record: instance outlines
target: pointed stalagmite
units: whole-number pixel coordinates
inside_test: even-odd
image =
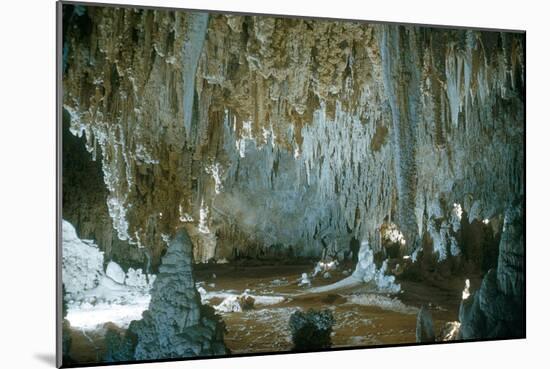
[[[223,341],[224,325],[211,307],[202,305],[199,294],[196,289],[192,269],[193,258],[191,241],[185,230],[180,230],[170,242],[166,255],[162,258],[162,262],[151,293],[152,295],[149,309],[143,313],[142,320],[132,322],[129,328],[130,335],[134,335],[136,344],[134,356],[136,360],[144,360],[164,358],[221,355],[228,353]]]

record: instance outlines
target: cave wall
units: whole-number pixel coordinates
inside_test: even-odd
[[[185,226],[195,245],[195,260],[202,261],[241,254],[258,255],[289,247],[298,255],[319,256],[326,244],[337,250],[347,248],[350,238],[367,239],[374,248],[381,248],[380,225],[393,221],[403,233],[408,253],[418,250],[427,233],[440,260],[461,253],[456,237],[463,215],[470,221],[500,218],[510,203],[524,196],[524,35],[481,31],[255,16],[242,16],[154,10],[87,7],[82,11],[65,4],[63,105],[70,117],[70,133],[83,139],[91,159],[100,163],[106,196],[91,199],[81,212],[92,214],[96,207],[106,207],[117,238],[138,249],[146,249],[157,266],[170,235]]]
[[[74,136],[70,131],[70,118],[68,113],[64,110],[62,125],[62,162],[63,218],[67,220],[77,228],[82,238],[93,240],[100,245],[105,256],[105,263],[114,260],[127,269],[140,264],[145,271],[150,264],[147,249],[138,249],[127,242],[119,239],[112,225],[107,206],[107,200],[108,192],[104,185],[103,174],[100,161],[93,161],[85,148],[84,139]]]
[[[501,338],[522,338],[526,336],[525,256],[525,233],[524,229],[525,215],[525,210],[522,202],[514,202],[505,212],[502,234],[499,246],[498,266],[488,271],[485,275],[478,291],[471,295],[464,297],[459,310],[460,328],[459,338],[464,339]]]

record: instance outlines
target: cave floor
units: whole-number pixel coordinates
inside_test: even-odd
[[[237,296],[246,291],[257,299],[253,309],[240,312],[228,312],[218,311],[226,325],[225,343],[233,354],[291,351],[292,343],[288,322],[291,314],[296,310],[321,309],[330,309],[335,319],[332,336],[332,348],[415,343],[416,316],[419,308],[423,305],[427,306],[433,317],[436,336],[446,322],[457,320],[464,280],[460,278],[424,283],[399,280],[402,291],[396,296],[377,293],[369,286],[365,285],[323,293],[308,293],[307,288],[299,285],[300,276],[313,270],[312,264],[302,265],[265,265],[251,266],[225,264],[196,266],[195,275],[198,284],[208,296],[203,296],[203,303],[216,306],[229,296]],[[105,329],[86,332],[74,329],[72,333],[71,357],[78,363],[99,362],[105,351],[103,339]],[[345,271],[331,271],[331,278],[326,279],[320,276],[311,280],[313,288],[332,283],[346,277]]]
[[[225,342],[233,353],[254,353],[288,351],[293,348],[288,323],[291,314],[296,310],[321,309],[331,309],[335,319],[332,336],[333,347],[346,347],[410,343],[415,343],[416,315],[422,305],[427,305],[434,319],[436,335],[447,321],[457,321],[459,307],[464,280],[458,279],[444,283],[424,283],[401,281],[402,292],[396,296],[376,293],[367,285],[329,292],[312,294],[298,284],[302,273],[312,271],[312,265],[303,265],[271,266],[255,266],[251,267],[223,265],[213,265],[196,272],[197,278],[207,291],[221,291],[241,293],[248,288],[252,296],[283,296],[285,301],[269,305],[257,305],[254,309],[241,312],[220,312],[227,327]],[[320,276],[312,280],[312,288],[332,283],[346,277],[341,271],[331,271],[331,278],[325,279]],[[221,302],[222,298],[212,298],[209,302],[213,305]]]

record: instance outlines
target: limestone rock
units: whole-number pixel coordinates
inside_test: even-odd
[[[521,202],[514,202],[506,212],[502,234],[499,247],[498,269],[491,269],[484,277],[480,289],[462,301],[460,308],[459,315],[461,325],[460,330],[460,337],[463,339],[525,337],[525,306],[524,301],[525,297],[524,282],[525,275],[524,264],[525,237],[523,229],[523,222],[524,210]]]
[[[433,319],[431,314],[423,305],[417,315],[416,330],[416,342],[435,342],[435,337]]]
[[[120,284],[122,284],[125,282],[126,274],[122,268],[121,269],[120,265],[113,261],[110,261],[107,266],[106,269],[105,274],[114,281]]]
[[[132,361],[134,358],[134,351],[136,344],[136,336],[129,332],[125,334],[122,333],[119,328],[108,323],[105,328],[106,329],[105,338],[105,343],[106,351],[104,355],[104,361],[109,362]]]
[[[239,300],[238,301],[238,296],[230,296],[225,298],[222,302],[215,306],[213,307],[217,311],[226,313],[231,312],[242,312],[242,307]]]
[[[243,294],[236,296],[229,296],[225,298],[222,302],[214,307],[215,310],[221,312],[241,312],[246,310],[250,310],[254,308],[255,298],[251,296],[245,291]]]
[[[403,28],[390,25],[384,25],[381,30],[379,39],[383,74],[384,88],[391,108],[392,124],[392,144],[398,202],[397,206],[400,225],[411,252],[415,249],[418,236],[418,227],[415,213],[417,177],[416,151],[417,130],[421,119],[420,82],[420,68],[416,67],[420,64],[419,54],[416,46],[415,33]]]
[[[134,354],[135,360],[147,360],[165,358],[176,358],[200,356],[223,355],[227,353],[223,340],[225,326],[221,320],[210,307],[201,305],[200,297],[196,289],[192,271],[193,254],[191,241],[185,231],[181,229],[171,241],[166,254],[163,258],[159,271],[151,292],[151,302],[148,310],[144,312],[141,320],[132,322],[128,330],[130,335],[135,335],[136,346]]]
[[[289,321],[289,326],[292,334],[292,338],[294,346],[293,349],[297,351],[302,351],[326,349],[331,347],[331,339],[332,327],[334,323],[334,319],[331,310],[316,311],[311,309],[305,313],[301,311],[297,311],[292,314]]]
[[[63,364],[68,364],[72,362],[70,355],[71,347],[72,343],[71,330],[70,322],[66,319],[67,313],[67,303],[65,297],[65,288],[63,283],[62,292],[62,342],[61,341],[62,349],[62,358]]]
[[[523,299],[525,292],[525,238],[524,227],[525,227],[523,207],[520,201],[518,201],[508,208],[505,216],[501,240],[499,246],[499,252],[497,272],[497,281],[499,289],[504,294],[508,296],[514,296],[519,303]]]
[[[94,197],[79,198],[78,189],[67,188],[67,209],[85,233],[93,233],[109,239],[106,245],[114,245],[111,228],[131,260],[150,258],[153,266],[159,265],[165,236],[185,224],[196,246],[195,257],[201,261],[233,257],[277,254],[277,243],[301,256],[321,256],[323,236],[336,240],[341,250],[353,238],[368,240],[375,251],[380,247],[379,228],[390,217],[404,236],[405,248],[412,251],[426,232],[435,239],[440,257],[459,254],[454,233],[459,223],[452,221],[453,204],[461,204],[470,221],[502,215],[511,200],[524,194],[524,40],[521,34],[472,30],[424,29],[413,26],[380,25],[363,22],[330,22],[250,16],[241,16],[165,10],[95,7],[90,11],[73,13],[64,37],[63,103],[69,134],[80,138],[94,164],[92,177],[103,176],[103,190]],[[110,221],[92,227],[90,220],[97,216]],[[79,168],[71,167],[64,175],[70,176]],[[123,248],[119,243],[109,253]]]
[[[244,311],[254,309],[255,299],[251,296],[247,294],[244,294],[240,296],[239,295],[238,299],[240,306],[241,304],[241,309]]]
[[[89,241],[82,240],[77,236],[76,231],[72,224],[67,221],[63,220],[62,225],[62,271],[64,287],[64,294],[71,296],[75,296],[87,290],[89,290],[97,286],[103,273],[103,254],[95,244]]]
[[[454,321],[452,322],[446,322],[442,328],[441,329],[439,334],[436,339],[436,341],[440,342],[453,341],[458,339],[459,338],[460,326],[460,322]]]
[[[374,282],[378,290],[383,292],[396,293],[400,292],[401,286],[395,282],[395,277],[391,275],[386,275],[387,267],[387,261],[384,261],[379,269],[376,266],[374,262],[374,253],[367,242],[362,242],[358,255],[358,262],[354,271],[352,277],[360,280],[360,281],[365,283]]]
[[[307,273],[302,273],[301,277],[298,283],[299,286],[302,286],[311,287],[311,281]]]

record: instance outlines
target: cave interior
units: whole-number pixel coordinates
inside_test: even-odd
[[[298,18],[63,4],[62,64],[62,207],[63,361],[67,364],[97,363],[273,352],[304,351],[344,347],[525,337],[525,33]]]

